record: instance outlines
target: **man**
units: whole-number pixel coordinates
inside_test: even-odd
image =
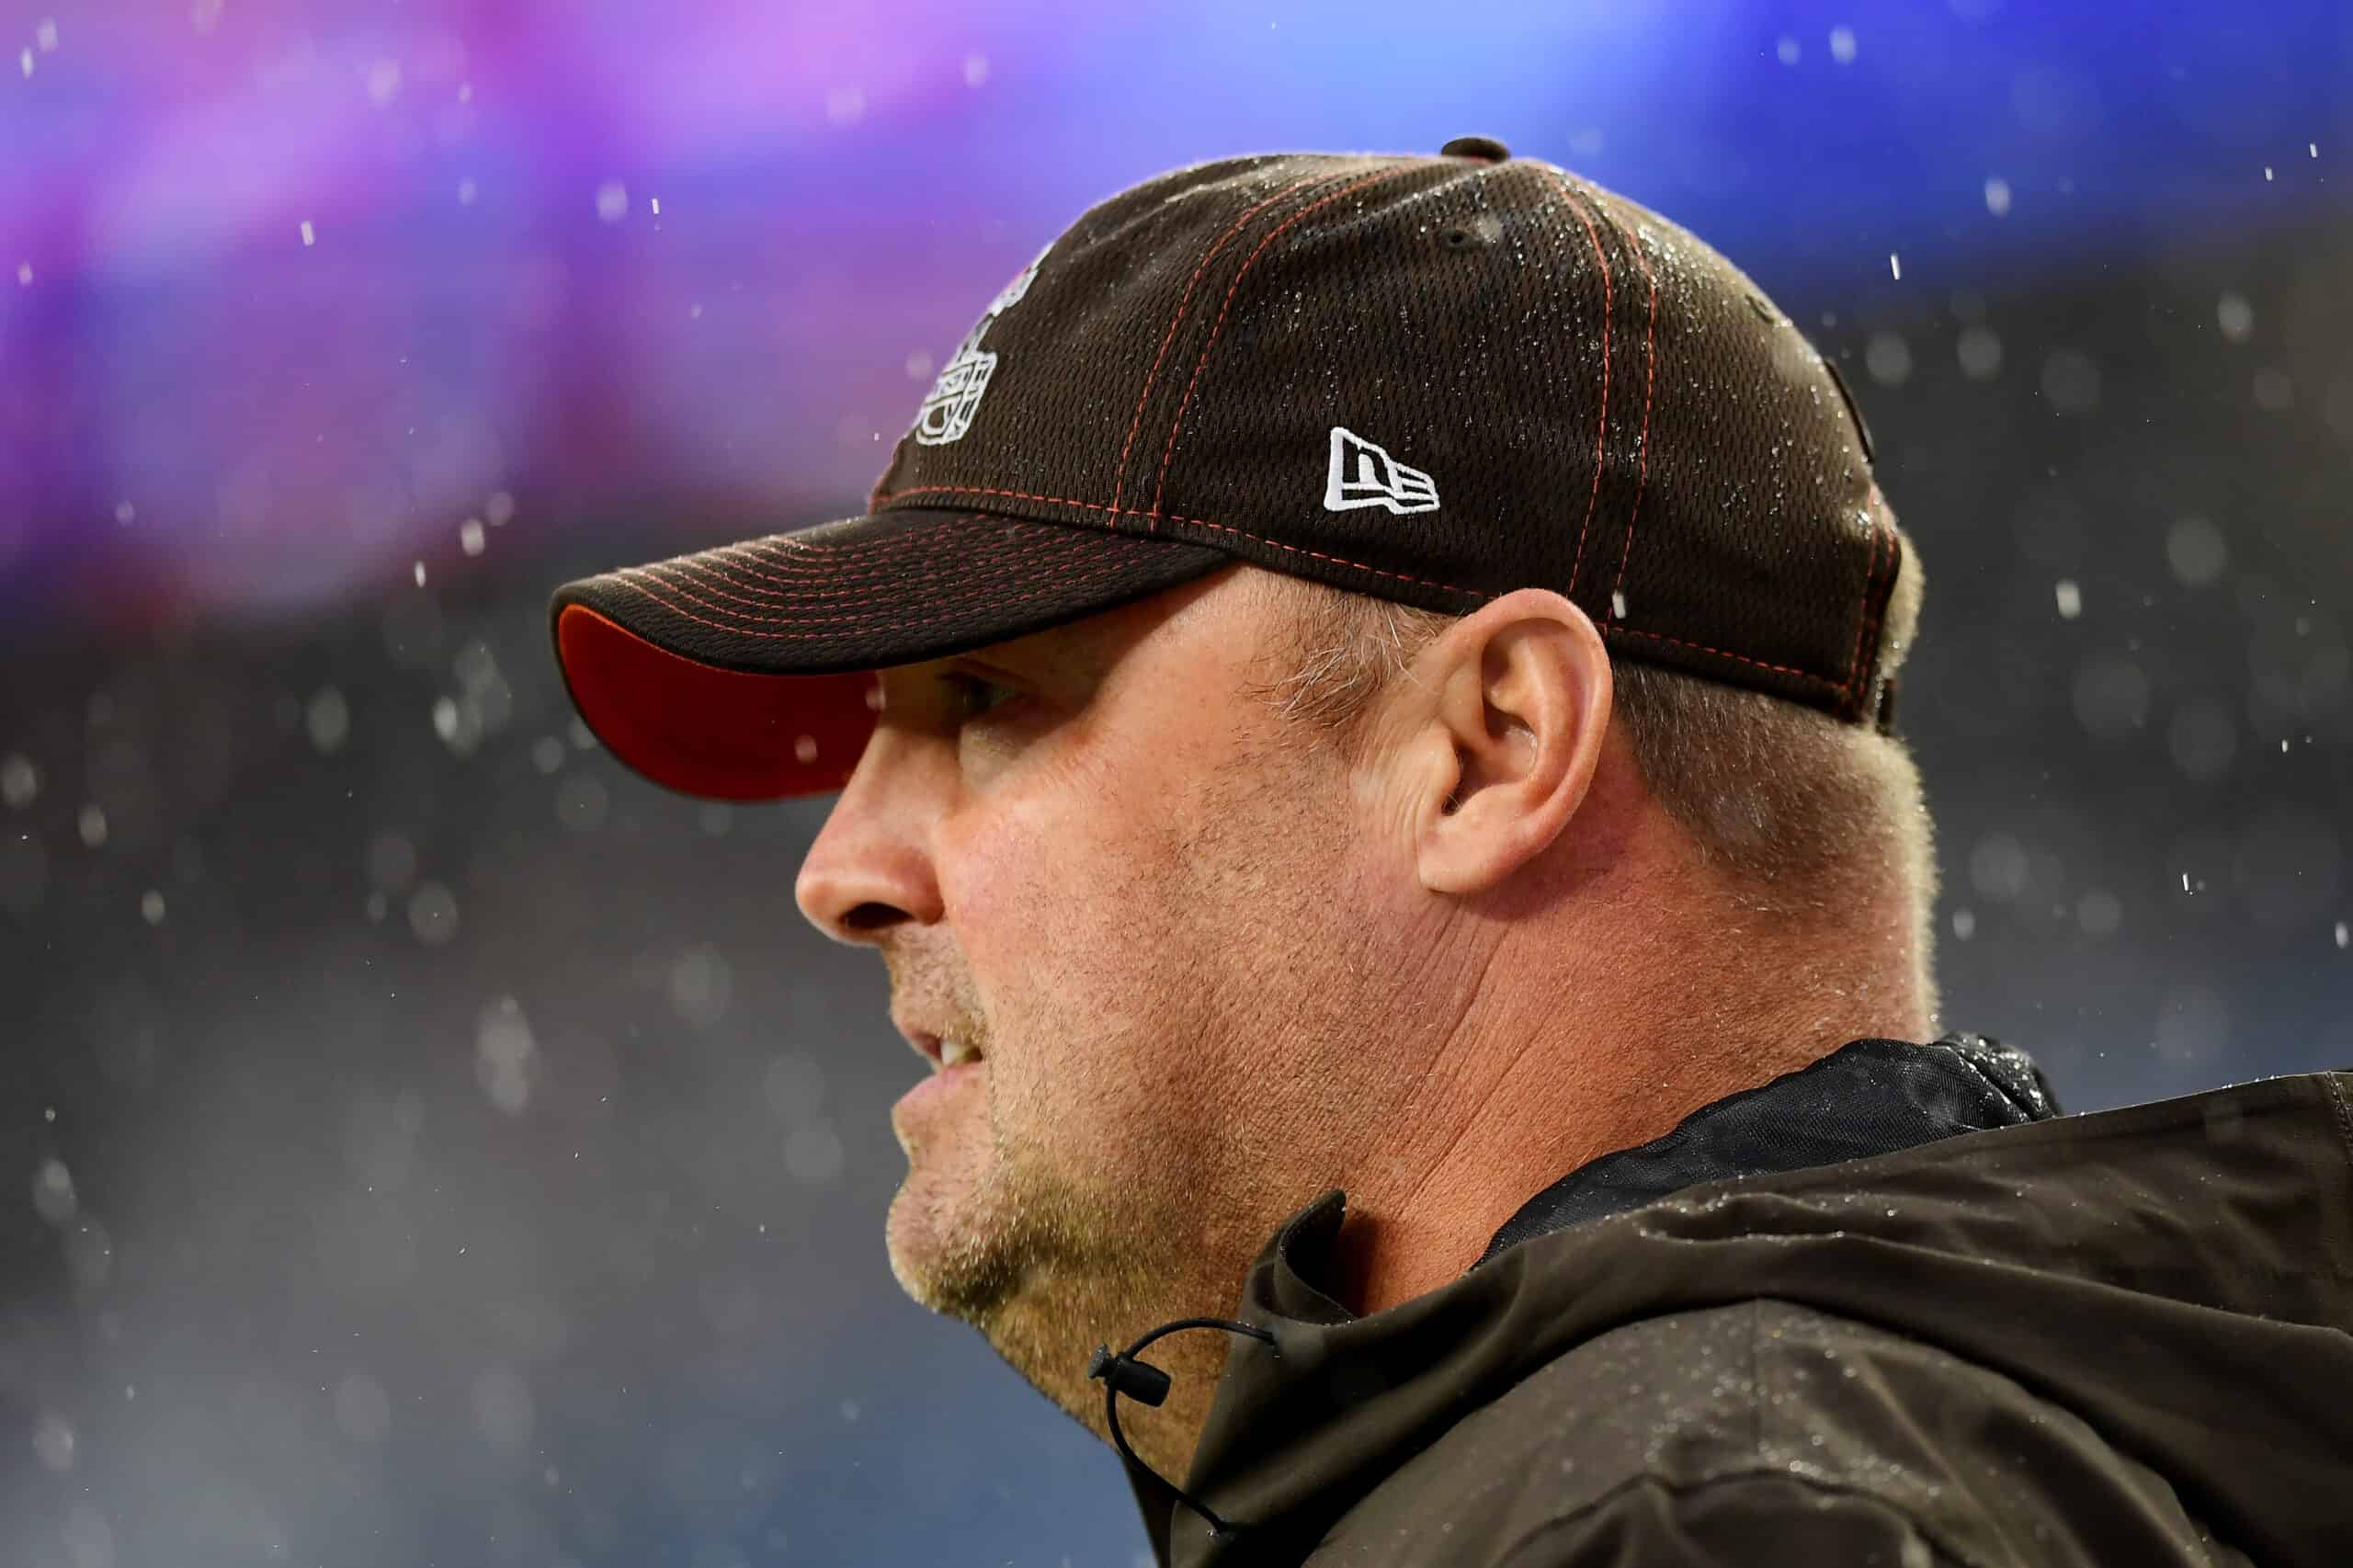
[[[2343,1564],[2353,1544],[2353,1074],[2279,1078],[2099,1115],[2062,1117],[2034,1063],[2007,1046],[1934,1028],[1929,824],[1892,701],[1922,596],[1919,561],[1871,482],[1868,437],[1836,371],[1738,270],[1672,222],[1560,170],[1470,137],[1432,157],[1253,157],[1173,172],[1097,206],[998,293],[926,399],[862,517],[583,580],[556,595],[553,631],[579,709],[622,761],[676,790],[733,800],[842,790],[796,886],[806,917],[887,965],[895,1024],[938,1070],[892,1111],[910,1167],[886,1227],[893,1272],[916,1301],[973,1324],[1034,1386],[1120,1449],[1158,1560],[1176,1564]]]

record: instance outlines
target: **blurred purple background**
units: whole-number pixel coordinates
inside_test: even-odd
[[[1938,816],[1945,1027],[1983,1029],[2035,1053],[2075,1111],[2353,1062],[2353,218],[2338,172],[2353,134],[2353,13],[2332,4],[1362,4],[653,6],[40,1],[0,23],[0,1558],[41,1568],[300,1564],[1136,1563],[1143,1542],[1116,1458],[1017,1381],[972,1332],[913,1307],[888,1273],[881,1218],[905,1165],[886,1113],[922,1071],[887,1023],[881,965],[819,939],[791,903],[791,878],[829,801],[730,810],[669,797],[617,767],[574,723],[549,655],[546,597],[564,576],[855,513],[938,365],[1003,281],[1092,201],[1172,165],[1276,147],[1421,151],[1484,132],[1648,203],[1726,251],[1842,363],[1878,436],[1880,477],[1927,562],[1927,613],[1900,708]]]
[[[396,4],[326,7],[281,0],[165,0],[163,4],[20,8],[6,43],[21,68],[0,111],[0,347],[6,358],[0,566],[40,614],[282,613],[387,590],[414,566],[457,559],[466,519],[524,485],[563,497],[658,493],[631,540],[660,534],[688,495],[766,508],[780,520],[854,510],[922,388],[993,289],[1086,206],[1153,171],[1285,145],[1431,151],[1450,134],[1489,130],[1681,219],[1796,305],[1995,286],[2172,235],[2279,224],[2332,200],[2353,37],[2342,6],[1886,5],[1409,6],[886,2],[866,6]]]

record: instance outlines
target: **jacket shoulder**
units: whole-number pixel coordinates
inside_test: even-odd
[[[2003,1374],[1891,1331],[1785,1301],[1760,1300],[1641,1320],[1579,1344],[1470,1415],[1387,1478],[1351,1510],[1311,1562],[1508,1563],[1645,1561],[1649,1558],[1512,1556],[1548,1540],[1565,1551],[1580,1517],[1593,1529],[1638,1528],[1641,1509],[1707,1507],[1750,1517],[1802,1495],[1825,1511],[1825,1528],[1912,1530],[1931,1552],[1924,1565],[2108,1562],[2088,1543],[2132,1540],[2143,1562],[2205,1568],[2246,1561],[2211,1544],[2165,1479],[2120,1453],[2083,1421]],[[1794,1483],[1795,1492],[1763,1487],[1762,1476]]]

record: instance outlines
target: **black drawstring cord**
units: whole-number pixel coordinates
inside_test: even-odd
[[[1233,1528],[1203,1505],[1162,1477],[1132,1452],[1119,1426],[1115,1400],[1121,1392],[1149,1406],[1161,1407],[1172,1382],[1166,1371],[1134,1359],[1138,1353],[1160,1336],[1186,1327],[1215,1327],[1255,1336],[1280,1353],[1271,1332],[1247,1324],[1208,1316],[1176,1320],[1155,1328],[1134,1342],[1125,1353],[1116,1355],[1106,1346],[1098,1346],[1090,1361],[1087,1377],[1106,1381],[1107,1417],[1115,1443],[1125,1459],[1168,1486],[1184,1504],[1204,1517],[1220,1539],[1232,1534]]]

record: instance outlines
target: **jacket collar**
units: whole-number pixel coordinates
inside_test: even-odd
[[[1953,1033],[1927,1045],[1881,1039],[1859,1039],[1797,1072],[1710,1103],[1660,1139],[1591,1160],[1530,1199],[1498,1230],[1479,1259],[1452,1285],[1368,1319],[1358,1318],[1316,1282],[1330,1279],[1330,1250],[1345,1214],[1346,1191],[1333,1188],[1290,1217],[1264,1248],[1244,1286],[1242,1316],[1252,1324],[1334,1329],[1336,1335],[1284,1335],[1289,1357],[1271,1357],[1259,1344],[1237,1339],[1186,1481],[1190,1498],[1266,1467],[1271,1458],[1238,1426],[1273,1391],[1318,1368],[1328,1381],[1331,1361],[1383,1319],[1446,1319],[1438,1298],[1454,1295],[1521,1243],[1641,1206],[1694,1185],[1869,1158],[1949,1137],[2050,1119],[2061,1114],[2048,1080],[2025,1053],[1981,1036]],[[1170,1564],[1172,1530],[1187,1506],[1175,1486],[1131,1457],[1122,1459],[1158,1563]],[[1275,1547],[1246,1526],[1187,1562],[1212,1562],[1225,1546]],[[1339,1499],[1288,1518],[1283,1534],[1310,1527]],[[1390,1400],[1391,1420],[1427,1419],[1410,1402]],[[1538,1359],[1561,1348],[1540,1335],[1523,1352]],[[1370,1483],[1364,1477],[1334,1477],[1334,1492]]]
[[[1801,1070],[1710,1103],[1658,1140],[1597,1157],[1534,1196],[1499,1229],[1473,1269],[1520,1242],[1593,1219],[1623,1211],[1693,1185],[1867,1158],[1950,1136],[2046,1119],[2062,1112],[2042,1071],[2023,1052],[1979,1035],[1954,1033],[1926,1046],[1883,1039],[1859,1039]]]

